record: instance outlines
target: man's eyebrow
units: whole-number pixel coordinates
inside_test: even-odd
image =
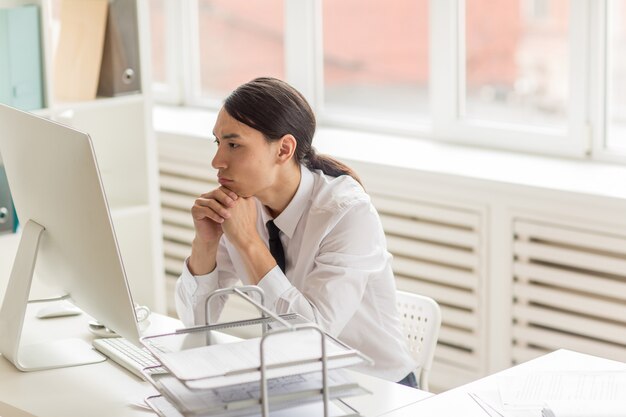
[[[240,138],[240,135],[236,133],[225,134],[221,139],[223,140],[228,139],[233,139]],[[213,134],[216,138],[218,137],[214,132]]]

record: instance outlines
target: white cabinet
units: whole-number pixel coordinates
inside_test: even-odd
[[[44,108],[32,112],[91,134],[122,257],[135,301],[159,312],[165,312],[164,283],[156,149],[152,124],[150,98],[148,94],[150,76],[145,70],[141,72],[141,90],[123,95],[78,102],[62,102],[54,98],[54,54],[59,46],[55,44],[64,38],[58,35],[62,29],[59,14],[62,0],[0,0],[0,9],[29,4],[39,5],[42,40],[44,95]],[[125,7],[137,7],[137,20],[132,22],[138,29],[137,45],[127,45],[129,50],[140,54],[138,70],[147,68],[149,47],[142,35],[148,32],[143,26],[147,21],[147,5],[144,0],[109,0],[113,2],[124,2]],[[0,248],[4,248],[0,256],[3,267],[0,273],[4,273],[6,264],[11,263],[15,246],[18,240],[15,235],[0,235]]]

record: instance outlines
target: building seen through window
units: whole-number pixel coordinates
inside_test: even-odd
[[[369,117],[378,115],[390,120],[413,121],[426,118],[429,113],[428,84],[429,76],[429,9],[427,0],[395,0],[391,3],[374,0],[325,0],[322,4],[323,16],[324,104],[328,112],[337,112]]]
[[[569,53],[568,32],[569,13],[568,0],[537,1],[521,0],[501,2],[490,0],[466,0],[466,37],[465,116],[472,119],[555,128],[564,128],[567,122],[569,93]]]
[[[594,57],[594,51],[575,49],[570,40],[590,36],[589,30],[571,21],[570,16],[580,16],[581,10],[590,8],[568,0],[466,0],[442,8],[429,0],[396,0],[389,2],[374,0],[320,0],[321,25],[304,25],[301,30],[321,30],[314,38],[321,41],[320,66],[311,69],[321,99],[315,103],[321,120],[353,126],[358,119],[375,121],[378,125],[393,124],[428,126],[430,120],[446,120],[451,113],[477,127],[496,127],[511,131],[544,132],[542,138],[577,136],[567,128],[586,124],[580,120],[572,125],[572,118],[580,119],[582,104],[577,101],[589,96],[589,85],[595,85],[593,69],[580,70],[569,63],[573,59]],[[152,74],[155,84],[177,82],[168,72],[172,68],[192,69],[181,75],[193,85],[182,101],[186,103],[216,105],[237,86],[259,76],[270,76],[286,79],[286,60],[303,59],[310,51],[295,52],[285,57],[285,41],[295,42],[313,35],[286,31],[285,0],[198,0],[191,17],[198,24],[188,63],[182,63],[167,55],[168,17],[165,7],[170,0],[150,0],[152,39]],[[609,150],[626,147],[626,54],[621,53],[626,41],[626,0],[606,0],[608,22],[598,23],[601,31],[606,30],[607,62],[597,62],[606,78],[597,83],[607,109],[602,127],[593,126],[593,135],[603,130],[605,134],[594,138]],[[450,73],[449,88],[457,94],[449,100],[449,113],[439,119],[443,107],[431,108],[431,99],[441,97],[442,83],[433,84],[433,61],[437,66],[445,62]],[[461,29],[461,33],[447,33],[459,42],[458,51],[450,46],[438,47],[438,40],[429,36],[441,36],[443,26],[452,30]],[[311,74],[289,74],[290,79],[311,80]],[[310,5],[297,10],[296,14],[312,16]],[[572,84],[571,73],[581,75],[580,85]],[[455,139],[471,142],[472,137],[463,137]],[[450,55],[443,62],[440,54]],[[452,27],[457,18],[463,22]]]

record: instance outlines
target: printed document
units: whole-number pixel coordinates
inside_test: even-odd
[[[531,374],[523,376],[503,377],[500,387],[500,393],[503,404],[516,406],[527,405],[542,405],[549,401],[594,401],[598,402],[620,400],[626,399],[626,372],[548,372]]]
[[[260,338],[256,338],[233,343],[206,346],[162,354],[158,359],[178,378],[182,380],[194,380],[243,374],[257,371],[260,365]],[[270,368],[283,369],[279,374],[271,372],[270,377],[316,371],[320,369],[321,345],[319,333],[312,331],[299,331],[279,334],[267,338],[264,347],[265,364]],[[363,360],[355,351],[340,345],[331,339],[326,338],[326,345],[327,363],[329,368],[349,366],[359,363]],[[279,368],[274,365],[292,363],[292,366]],[[239,383],[246,382],[240,379]],[[257,373],[256,379],[260,378]]]

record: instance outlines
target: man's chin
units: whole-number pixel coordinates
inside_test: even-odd
[[[233,188],[228,188],[240,197],[244,198],[248,198],[254,195],[249,191],[247,190],[243,190],[237,187],[231,187]]]

